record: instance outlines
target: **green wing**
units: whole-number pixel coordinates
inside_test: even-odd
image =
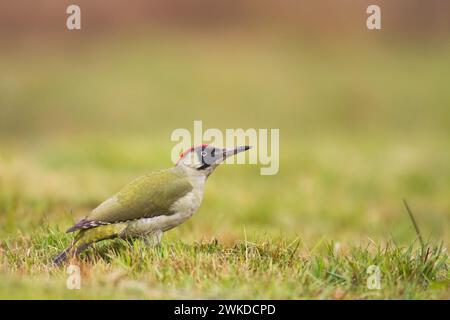
[[[144,218],[152,217],[160,215],[168,215],[173,214],[170,209],[172,204],[192,190],[192,186],[184,172],[176,169],[170,169],[145,175],[133,181],[127,185],[115,195],[104,202],[91,212],[85,219],[89,221],[96,221],[108,223],[112,223]]]

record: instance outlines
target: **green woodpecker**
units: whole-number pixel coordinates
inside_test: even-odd
[[[78,254],[94,243],[103,240],[119,237],[124,239],[142,237],[154,243],[159,244],[163,233],[181,224],[191,217],[198,209],[202,201],[205,182],[214,169],[228,157],[251,148],[247,145],[233,149],[222,149],[206,145],[201,145],[189,149],[182,153],[175,167],[145,175],[132,181],[117,193],[102,203],[83,219],[66,231],[69,232],[78,231],[71,245],[54,259],[54,263],[58,265],[64,262],[69,256]]]

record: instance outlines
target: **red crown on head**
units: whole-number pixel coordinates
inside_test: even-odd
[[[180,157],[177,163],[182,159],[188,154],[194,150],[195,149],[199,147],[205,148],[209,145],[207,144],[202,144],[195,147],[192,147],[185,150],[184,152],[180,153]]]

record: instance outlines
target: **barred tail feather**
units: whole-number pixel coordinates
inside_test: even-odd
[[[80,230],[84,230],[98,227],[99,226],[111,224],[109,222],[105,222],[96,220],[93,220],[83,219],[79,221],[79,222],[68,229],[67,228],[66,233],[74,232],[75,231]]]
[[[53,263],[57,266],[59,266],[64,263],[67,259],[71,250],[72,250],[72,246],[69,247],[65,249],[65,250],[61,252],[54,258]]]
[[[76,248],[72,245],[67,248],[63,251],[61,252],[54,258],[53,263],[57,266],[59,266],[66,262],[68,258],[72,255],[78,255],[83,251],[89,247],[89,244],[83,244],[76,247]]]

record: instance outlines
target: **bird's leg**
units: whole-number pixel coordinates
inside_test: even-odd
[[[144,240],[146,244],[147,245],[153,247],[160,245],[162,238],[163,232],[160,230],[158,230],[154,232],[147,235]]]

